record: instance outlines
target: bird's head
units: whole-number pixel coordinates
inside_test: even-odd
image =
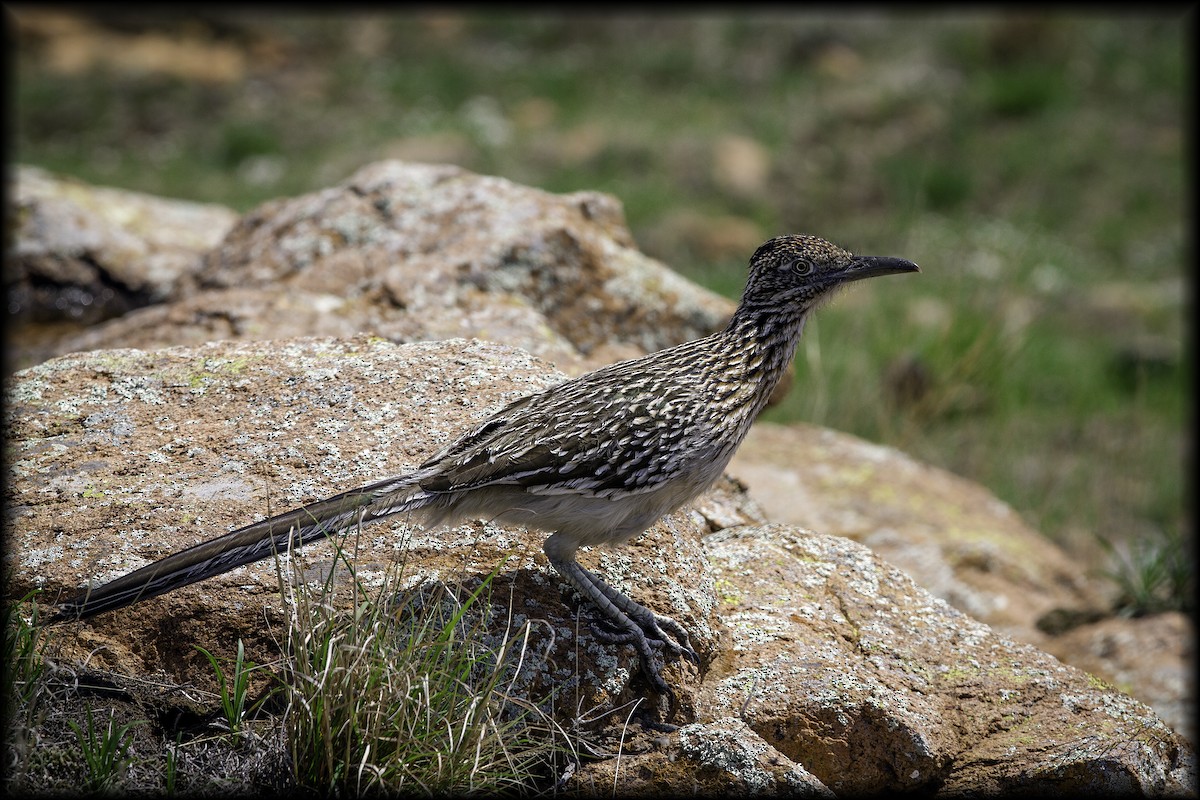
[[[763,308],[775,307],[804,312],[813,308],[840,286],[853,281],[883,275],[919,271],[917,264],[901,258],[855,255],[818,237],[809,235],[785,235],[770,239],[757,249],[750,260],[749,276],[742,302],[744,306]]]

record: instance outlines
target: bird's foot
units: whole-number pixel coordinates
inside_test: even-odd
[[[685,657],[694,664],[699,665],[700,658],[692,646],[686,629],[671,617],[654,614],[646,609],[644,614],[629,614],[623,622],[603,617],[593,621],[593,631],[597,638],[607,643],[630,643],[643,636],[654,649],[664,649],[672,655]]]
[[[671,706],[675,706],[675,696],[661,675],[664,664],[660,654],[664,651],[675,656],[682,656],[699,666],[700,660],[690,641],[687,631],[672,618],[658,615],[610,586],[597,576],[581,566],[573,559],[556,558],[548,549],[552,565],[566,581],[594,606],[599,613],[599,618],[593,627],[596,637],[603,642],[617,644],[632,644],[639,654],[645,672],[656,690],[670,698]],[[555,540],[552,535],[547,544]]]
[[[674,706],[674,694],[661,674],[665,665],[660,653],[664,650],[675,656],[682,656],[698,666],[701,660],[691,645],[689,636],[684,628],[672,618],[655,614],[639,605],[639,609],[623,615],[624,619],[601,618],[593,626],[593,634],[601,641],[612,644],[632,644],[638,652],[648,678],[658,691],[669,696]]]

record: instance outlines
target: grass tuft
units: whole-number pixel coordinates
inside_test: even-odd
[[[3,645],[3,694],[7,711],[12,714],[20,710],[29,710],[36,706],[38,698],[44,686],[44,679],[47,669],[42,653],[46,629],[38,623],[39,609],[36,600],[38,590],[27,594],[17,602],[5,604],[3,615],[4,634]],[[24,607],[29,607],[29,618],[24,617],[19,611]]]
[[[1191,558],[1182,534],[1165,532],[1153,538],[1134,540],[1124,547],[1104,537],[1099,541],[1109,554],[1113,567],[1105,572],[1119,590],[1115,606],[1119,612],[1132,616],[1139,616],[1169,611],[1193,612],[1194,608],[1194,582]]]
[[[218,681],[220,703],[224,722],[231,734],[237,735],[242,731],[244,719],[264,704],[277,689],[268,692],[252,703],[248,702],[252,674],[264,668],[246,660],[243,641],[239,638],[231,673],[227,675],[217,658],[203,647],[196,646],[196,649],[204,655],[213,667]]]
[[[437,580],[420,581],[399,592],[404,566],[399,564],[370,592],[354,573],[353,556],[338,547],[336,563],[323,580],[311,582],[280,567],[279,578],[288,613],[280,660],[260,665],[248,659],[242,641],[228,664],[199,646],[216,673],[219,688],[212,702],[226,735],[203,734],[170,703],[171,686],[161,696],[118,688],[140,683],[132,678],[59,670],[46,654],[54,643],[39,624],[35,595],[5,607],[5,790],[18,794],[72,791],[206,794],[239,791],[308,791],[319,795],[513,793],[532,794],[547,789],[576,757],[571,738],[559,725],[517,687],[538,662],[530,646],[533,621],[513,624],[511,602],[491,598],[498,570],[455,587]],[[99,692],[105,697],[107,718],[85,696]],[[270,688],[255,698],[250,689],[265,676]]]
[[[511,621],[499,638],[484,628],[495,570],[463,597],[446,585],[430,581],[396,594],[402,566],[371,595],[354,579],[352,607],[343,610],[332,601],[336,590],[332,569],[325,581],[313,584],[297,580],[283,587],[291,612],[285,649],[289,678],[286,732],[297,785],[324,794],[404,793],[457,794],[466,792],[525,791],[546,779],[553,767],[570,750],[565,733],[537,707],[514,692],[513,683],[527,659],[530,622],[512,630]]]
[[[45,628],[38,624],[39,609],[36,600],[38,591],[27,593],[20,601],[5,604],[3,614],[3,689],[5,762],[6,766],[4,780],[6,793],[23,780],[26,766],[37,743],[36,733],[43,719],[48,669],[43,653],[45,648]],[[23,608],[29,608],[28,617],[20,613]]]
[[[106,726],[101,730],[97,729],[91,707],[85,710],[86,728],[69,719],[67,723],[76,734],[78,747],[86,768],[82,789],[90,793],[104,793],[116,788],[133,762],[129,754],[130,740],[130,731],[145,721],[135,721],[117,726],[115,713],[111,712]]]

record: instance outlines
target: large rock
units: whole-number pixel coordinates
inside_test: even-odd
[[[1151,706],[1161,718],[1193,744],[1197,741],[1196,713],[1195,626],[1192,617],[1180,612],[1166,612],[1142,618],[1109,617],[1075,627],[1047,641],[1043,647],[1059,659],[1092,673]]]
[[[952,796],[1067,795],[1176,795],[1195,791],[1193,751],[1145,706],[1042,652],[998,634],[921,589],[907,575],[849,539],[775,524],[732,528],[706,539],[720,597],[719,618],[732,632],[732,641],[705,676],[695,708],[702,719],[737,715],[784,756],[795,761],[836,793],[853,795],[916,791]]]
[[[672,514],[625,548],[587,552],[582,559],[628,593],[689,627],[703,666],[671,661],[665,673],[680,699],[673,721],[687,724],[623,760],[585,766],[566,787],[586,791],[620,773],[622,791],[647,793],[663,786],[689,791],[883,792],[915,789],[952,794],[1061,790],[1166,794],[1193,791],[1190,750],[1148,708],[1027,645],[1018,645],[931,596],[860,544],[783,525],[743,524],[759,517],[752,503],[741,502],[737,485],[727,484],[692,508]],[[15,375],[7,395],[9,597],[38,586],[49,596],[118,575],[176,549],[279,510],[415,466],[442,443],[507,400],[561,379],[561,375],[520,350],[477,341],[393,345],[376,337],[211,344],[152,352],[116,350],[61,357]],[[543,699],[555,687],[558,700],[544,705],[561,719],[607,719],[611,740],[625,743],[625,713],[604,714],[646,693],[632,647],[600,644],[580,620],[540,551],[543,534],[478,522],[427,532],[400,520],[368,527],[354,541],[357,575],[374,586],[397,560],[407,560],[406,578],[470,588],[501,563],[490,601],[496,620],[539,620],[515,690]],[[274,563],[265,562],[59,630],[60,660],[77,659],[122,675],[211,687],[213,674],[197,645],[229,658],[239,637],[259,664],[276,657],[283,610]],[[284,577],[323,575],[335,566],[328,543],[281,561]]]
[[[624,729],[607,745],[613,750],[620,749],[621,757],[590,761],[582,765],[562,786],[568,796],[596,797],[601,796],[651,797],[673,796],[772,796],[833,798],[834,794],[803,766],[789,759],[768,743],[739,718],[727,717],[683,726],[671,735],[649,736],[635,729]]]
[[[721,326],[734,307],[730,301],[688,281],[637,249],[615,198],[594,191],[557,195],[450,166],[383,161],[365,167],[338,186],[291,199],[271,201],[241,218],[173,302],[140,310],[61,342],[58,352],[125,347],[150,348],[223,339],[262,339],[312,335],[345,336],[361,331],[404,342],[471,336],[518,345],[575,373],[705,335]]]
[[[35,167],[18,165],[10,179],[14,212],[11,247],[5,250],[5,284],[10,318],[20,321],[75,320],[90,324],[125,313],[133,308],[174,299],[200,268],[203,255],[221,241],[237,220],[237,213],[223,206],[166,199],[132,191],[92,186],[80,181],[58,177]]]
[[[1190,739],[1195,736],[1193,672],[1195,629],[1183,614],[1144,619],[1109,618],[1109,601],[1070,554],[1025,524],[1013,510],[977,484],[915,460],[898,451],[839,432],[803,424],[784,426],[759,422],[731,462],[729,472],[747,483],[766,518],[855,539],[908,573],[922,587],[995,630],[1039,647],[1112,683],[1152,707],[1177,731]]]
[[[857,540],[910,574],[923,588],[1000,632],[1040,646],[1050,638],[1036,623],[1048,614],[1063,611],[1086,614],[1108,606],[1068,553],[1026,525],[1012,509],[977,484],[915,460],[901,452],[832,430],[804,424],[782,425],[758,423],[730,464],[729,472],[747,483],[769,519]]]

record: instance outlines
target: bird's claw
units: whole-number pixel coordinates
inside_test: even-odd
[[[614,620],[599,618],[592,623],[593,634],[601,641],[611,644],[632,644],[640,655],[648,678],[659,692],[668,696],[673,707],[676,703],[675,695],[661,674],[664,664],[660,654],[664,650],[676,656],[682,656],[695,665],[700,665],[699,656],[692,647],[686,630],[673,619],[648,612],[645,616],[630,616],[628,625],[620,625]]]

